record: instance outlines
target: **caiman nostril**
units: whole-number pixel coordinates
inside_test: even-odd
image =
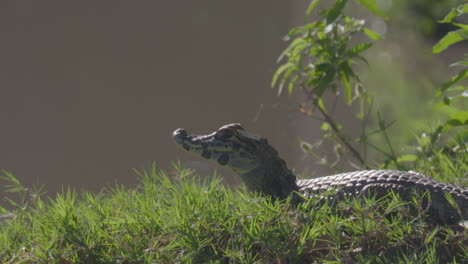
[[[172,137],[173,135],[173,139],[177,140],[178,139],[183,139],[188,137],[188,133],[186,132],[187,131],[181,128],[179,128],[174,131]]]

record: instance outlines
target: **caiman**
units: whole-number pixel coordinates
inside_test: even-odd
[[[331,191],[340,196],[360,197],[364,194],[385,194],[391,190],[409,202],[413,194],[429,192],[429,199],[427,210],[431,222],[446,224],[454,224],[464,220],[468,220],[468,188],[439,181],[417,172],[392,170],[363,170],[309,179],[302,179],[298,180],[275,149],[268,142],[266,138],[260,137],[248,132],[239,124],[229,124],[222,127],[210,134],[204,135],[190,135],[183,129],[179,128],[173,132],[173,138],[178,145],[190,152],[195,153],[206,159],[212,160],[223,166],[228,167],[238,174],[249,189],[280,199],[284,199],[291,195],[296,195],[297,200],[301,200],[301,197],[313,197]],[[447,194],[451,195],[457,206],[453,206],[447,199]]]

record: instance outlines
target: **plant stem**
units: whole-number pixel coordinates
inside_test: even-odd
[[[342,134],[339,130],[337,125],[331,116],[327,114],[326,110],[324,109],[319,105],[317,97],[314,95],[312,95],[311,98],[315,106],[318,108],[325,120],[330,126],[335,134],[343,144],[361,164],[363,166],[367,169],[368,169],[368,167],[358,151],[350,144],[345,135]]]

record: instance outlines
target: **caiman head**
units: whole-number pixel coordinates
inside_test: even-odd
[[[205,135],[190,135],[183,129],[179,128],[173,132],[173,138],[176,143],[186,150],[207,159],[214,161],[220,165],[231,169],[236,173],[240,175],[242,179],[250,189],[277,197],[284,198],[292,191],[298,189],[295,182],[296,178],[287,167],[285,162],[278,156],[278,152],[268,143],[267,139],[260,137],[245,131],[243,127],[236,123],[223,126],[213,133]]]
[[[185,130],[180,128],[174,131],[173,138],[177,144],[181,146],[186,150],[190,152],[195,153],[206,159],[212,160],[218,163],[219,165],[228,167],[238,174],[244,174],[254,169],[259,166],[261,161],[256,153],[261,149],[261,145],[268,144],[266,139],[261,138],[245,131],[240,124],[230,124],[221,127],[213,133],[206,135],[189,135]]]

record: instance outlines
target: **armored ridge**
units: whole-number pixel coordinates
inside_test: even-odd
[[[183,129],[174,130],[173,137],[174,141],[186,150],[194,153],[204,158],[212,160],[223,166],[229,167],[240,176],[250,190],[257,191],[281,199],[285,198],[292,193],[299,192],[306,196],[313,196],[328,191],[335,190],[337,196],[360,196],[364,194],[374,194],[383,195],[391,190],[406,200],[410,200],[414,190],[418,193],[430,192],[429,215],[434,222],[451,224],[463,220],[468,220],[468,188],[441,182],[417,172],[388,170],[371,170],[351,172],[328,176],[305,180],[297,180],[295,176],[287,166],[285,161],[279,157],[278,152],[268,143],[267,139],[257,136],[245,131],[240,124],[229,124],[210,134],[204,135],[190,135]],[[445,193],[449,193],[458,205],[459,212],[456,208],[452,207],[445,197]],[[296,202],[299,197],[295,197]]]

